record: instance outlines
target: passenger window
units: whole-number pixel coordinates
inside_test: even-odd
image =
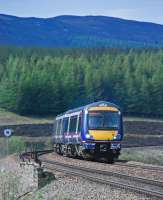
[[[64,118],[63,121],[63,131],[64,133],[67,132],[68,126],[68,118]]]
[[[71,117],[70,121],[70,125],[69,132],[76,132],[77,120],[77,116],[73,117]]]
[[[60,122],[60,132],[58,133],[62,134],[63,130],[63,119],[61,119]]]
[[[56,126],[55,133],[57,136],[58,128],[58,120],[56,120]]]
[[[79,117],[78,130],[78,132],[81,132],[81,116],[79,116]]]
[[[60,133],[61,124],[61,120],[58,120],[57,124],[58,122],[57,127],[57,135],[61,134]]]

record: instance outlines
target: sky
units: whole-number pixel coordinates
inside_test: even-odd
[[[45,18],[52,17],[60,15],[78,15],[82,16],[89,15],[100,15],[117,17],[126,19],[130,19],[140,21],[152,22],[156,23],[163,24],[163,0],[0,0],[0,14],[6,14],[24,17],[41,17]]]

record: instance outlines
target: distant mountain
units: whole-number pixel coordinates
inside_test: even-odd
[[[152,23],[141,22],[121,19],[117,18],[101,16],[58,16],[58,17],[43,19],[45,18],[24,18],[0,14],[0,45],[30,46],[47,47],[163,47],[163,25],[156,24]]]

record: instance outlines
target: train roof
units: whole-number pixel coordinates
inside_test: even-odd
[[[98,101],[100,102],[95,102],[84,106],[69,110],[57,116],[57,117],[61,116],[65,114],[70,114],[74,112],[83,111],[81,110],[90,109],[88,108],[93,107],[101,105],[108,106],[112,106],[118,109],[119,109],[121,108],[117,105],[113,103],[106,101]]]

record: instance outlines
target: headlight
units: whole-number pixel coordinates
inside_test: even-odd
[[[90,139],[91,136],[88,134],[86,134],[86,139]]]
[[[86,135],[86,139],[92,139],[93,140],[94,139],[93,136],[87,133]]]
[[[115,135],[113,139],[117,139],[117,140],[121,139],[121,135],[119,134],[116,135],[116,137]]]

